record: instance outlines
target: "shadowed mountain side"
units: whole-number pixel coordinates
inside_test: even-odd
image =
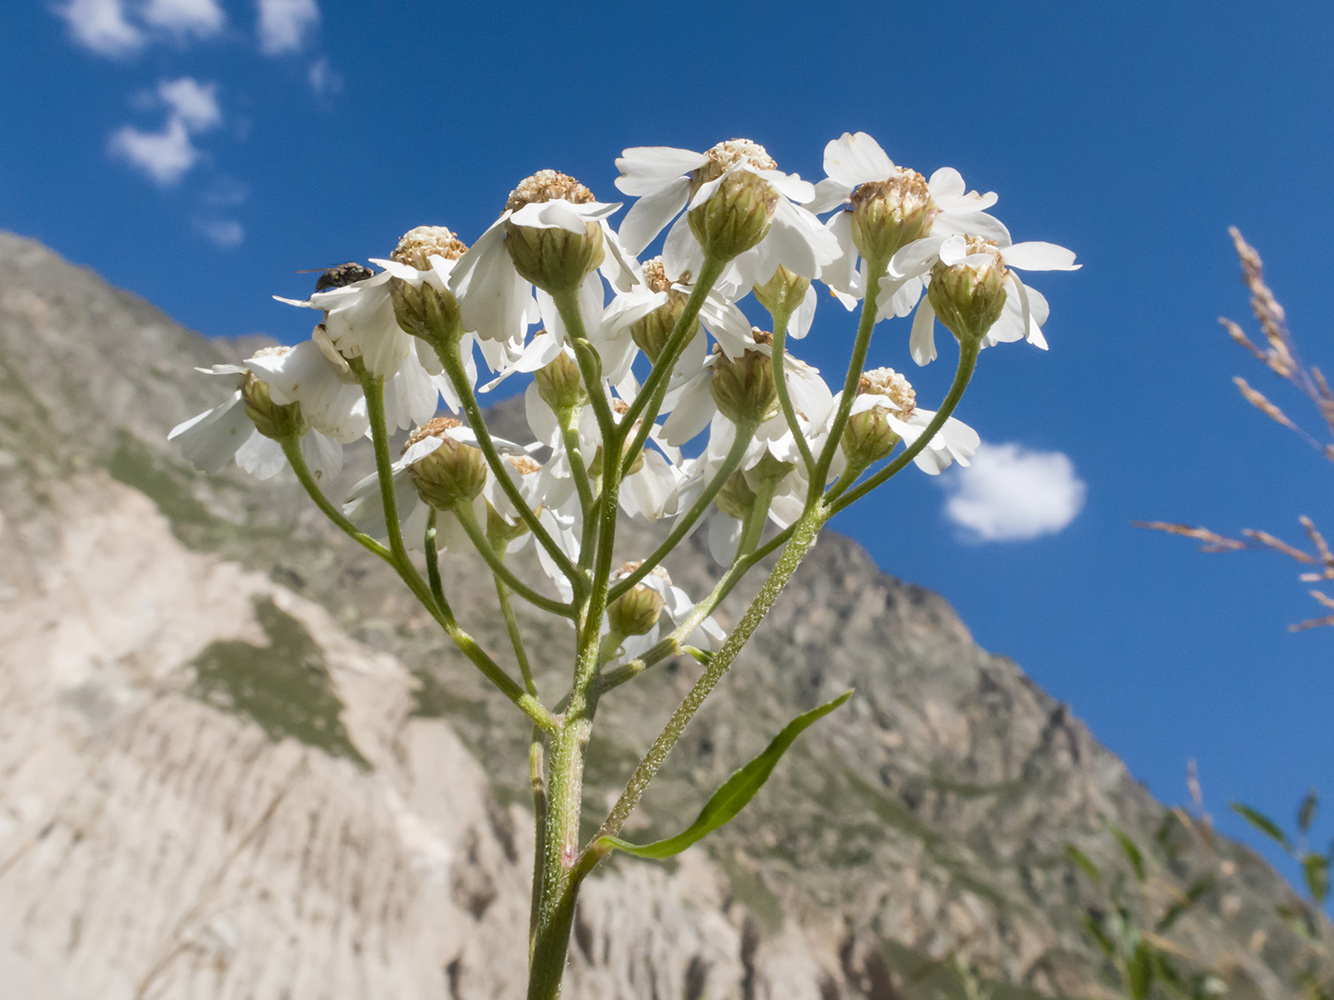
[[[446,642],[389,571],[325,524],[288,474],[260,484],[234,469],[212,479],[195,474],[164,440],[170,426],[220,401],[229,387],[190,368],[235,359],[234,346],[188,333],[152,307],[21,238],[0,233],[0,888],[0,979],[23,984],[24,997],[514,997],[522,994],[530,848],[525,723]],[[992,996],[1105,995],[1107,969],[1079,927],[1092,890],[1064,858],[1067,842],[1112,865],[1111,821],[1149,848],[1168,814],[1080,724],[1008,660],[979,650],[944,599],[881,573],[857,544],[829,532],[664,768],[627,835],[675,832],[716,786],[796,713],[853,686],[854,701],[803,737],[764,791],[728,829],[671,865],[616,859],[589,884],[577,919],[570,996],[829,1000],[960,994],[956,977],[929,962],[953,952],[988,978]],[[1224,870],[1220,892],[1179,926],[1181,946],[1273,997],[1288,996],[1299,943],[1271,917],[1284,883],[1247,849],[1219,840],[1217,859],[1153,849],[1151,894],[1164,903],[1207,868]],[[590,829],[698,668],[685,658],[662,665],[604,699],[588,767]],[[442,571],[459,619],[499,658],[506,646],[487,575],[475,559],[448,554]],[[567,628],[519,608],[546,697],[558,695],[572,643]],[[669,561],[674,581],[699,596],[718,571],[695,539]],[[648,551],[657,529],[627,526],[625,558]],[[353,448],[335,495],[370,467],[366,447]],[[505,435],[524,434],[521,406],[506,403],[494,417]],[[719,618],[735,622],[759,577],[730,598]]]

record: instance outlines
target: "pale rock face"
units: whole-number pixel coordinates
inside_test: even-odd
[[[233,474],[207,479],[187,470],[164,442],[167,428],[218,401],[189,368],[246,356],[258,345],[212,344],[35,244],[0,232],[0,998],[22,1000],[499,1000],[523,996],[533,831],[525,794],[527,726],[480,683],[380,565],[324,527],[284,476],[260,485]],[[1096,994],[1098,960],[1077,924],[1093,896],[1062,858],[1068,841],[1109,864],[1108,820],[1150,845],[1164,811],[1064,707],[1040,691],[1012,662],[979,649],[943,599],[882,574],[856,545],[827,533],[755,641],[673,754],[626,835],[679,830],[713,789],[794,714],[853,685],[858,693],[833,724],[813,728],[734,824],[669,867],[618,858],[588,882],[576,920],[567,994],[580,1000],[872,1000],[921,994],[911,970],[952,953],[990,978],[1048,994]],[[1204,957],[1224,956],[1268,997],[1284,997],[1300,952],[1271,916],[1282,882],[1252,854],[1220,840],[1227,865],[1226,904],[1184,920],[1180,939]],[[694,677],[688,664],[657,669],[605,700],[590,753],[588,822],[619,789],[649,730]],[[488,648],[503,649],[504,633],[469,560],[448,556],[444,570],[459,616]],[[536,665],[543,692],[555,691],[568,636],[531,614],[520,619],[547,658]],[[699,546],[670,561],[671,577],[690,592],[705,592],[713,569]],[[1153,857],[1167,893],[1196,876]],[[521,414],[500,409],[491,429],[514,438]],[[644,529],[627,529],[627,550],[652,540]],[[742,606],[733,600],[719,617],[734,622]]]

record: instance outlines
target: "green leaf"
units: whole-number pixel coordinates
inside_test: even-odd
[[[1307,854],[1303,860],[1303,866],[1306,883],[1314,902],[1322,906],[1330,891],[1330,863],[1328,858],[1322,855],[1314,854]]]
[[[684,645],[680,648],[701,664],[707,666],[714,658],[714,653],[691,646]]]
[[[1304,834],[1309,833],[1318,805],[1318,794],[1312,789],[1304,797],[1299,808],[1297,821],[1299,830]]]
[[[1130,994],[1136,1000],[1146,1000],[1150,994],[1154,977],[1153,951],[1145,943],[1140,943],[1128,958],[1126,964],[1126,972]]]
[[[1120,845],[1127,858],[1131,864],[1137,878],[1142,883],[1147,876],[1143,857],[1139,849],[1132,839],[1123,831],[1114,825],[1110,825],[1110,830]]]
[[[711,797],[693,823],[681,833],[673,837],[645,845],[637,845],[615,837],[601,837],[598,843],[644,858],[660,859],[676,855],[734,818],[766,782],[778,761],[804,729],[844,704],[854,694],[851,690],[831,701],[796,717],[776,736],[762,753],[730,777]]]
[[[1213,875],[1207,875],[1195,881],[1186,891],[1183,897],[1175,900],[1155,926],[1155,931],[1161,933],[1166,931],[1172,927],[1180,917],[1190,910],[1208,892],[1213,889],[1215,882]]]
[[[1230,807],[1245,819],[1254,827],[1271,838],[1286,850],[1291,850],[1291,845],[1287,836],[1273,821],[1263,814],[1246,805],[1233,802]]]
[[[1097,945],[1108,958],[1114,958],[1116,954],[1116,945],[1106,932],[1101,922],[1092,915],[1084,917],[1084,926]]]
[[[1087,855],[1072,844],[1066,844],[1066,856],[1083,871],[1097,885],[1101,885],[1101,873],[1095,864]]]

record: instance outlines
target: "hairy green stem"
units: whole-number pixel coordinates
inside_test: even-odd
[[[563,617],[572,618],[576,612],[572,606],[541,594],[520,580],[512,571],[493,547],[473,510],[471,502],[465,500],[455,504],[452,510],[474,546],[495,575],[504,582],[515,593],[535,606]]]
[[[610,603],[630,590],[654,569],[677,545],[686,536],[708,509],[713,500],[740,466],[757,425],[751,421],[737,426],[734,440],[719,470],[688,511],[676,519],[672,530],[664,540],[642,563],[637,569],[611,587],[608,597]]]
[[[960,357],[952,385],[936,414],[915,442],[882,469],[848,492],[837,498],[831,506],[831,513],[837,513],[878,487],[898,473],[924,449],[944,425],[960,401],[975,369],[981,341],[961,341]]]
[[[869,349],[872,333],[876,322],[877,302],[880,290],[879,279],[887,270],[887,261],[866,259],[866,285],[857,335],[847,372],[841,398],[827,439],[811,475],[807,509],[814,507],[823,491],[831,464],[841,445],[841,438],[851,410]]]
[[[777,396],[788,427],[796,441],[808,474],[813,477],[816,466],[816,461],[807,439],[800,426],[786,382],[784,362],[786,331],[791,309],[784,313],[773,314],[774,324],[772,350],[772,360]]]
[[[519,685],[497,664],[486,654],[469,634],[459,627],[444,594],[439,572],[434,520],[428,524],[425,543],[431,587],[439,603],[435,613],[437,621],[455,644],[501,692],[527,715],[538,729],[548,733],[554,732],[557,726],[556,720],[535,695]]]
[[[387,562],[393,563],[392,553],[386,547],[360,530],[331,503],[321,489],[309,469],[300,448],[299,438],[294,435],[279,440],[281,447],[299,481],[318,508],[334,524],[360,545]]]
[[[506,495],[534,536],[569,580],[576,594],[587,588],[587,580],[550,536],[534,511],[530,508],[506,469],[504,460],[497,449],[484,421],[483,415],[468,377],[458,341],[454,340],[436,348],[438,357],[460,400],[462,407],[489,467]]]
[[[642,421],[624,460],[623,466],[626,470],[644,446],[658,416],[671,374],[690,340],[690,331],[706,298],[730,261],[706,256],[688,300],[650,374],[622,420],[622,433],[628,435],[637,421]]]
[[[602,850],[596,846],[601,837],[618,835],[653,778],[705,699],[721,679],[771,608],[811,546],[828,515],[823,506],[817,504],[797,521],[790,541],[760,590],[723,646],[715,655],[640,762],[585,854],[599,856]]]

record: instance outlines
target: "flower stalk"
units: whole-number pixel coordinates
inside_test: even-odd
[[[189,460],[212,473],[233,459],[259,477],[289,466],[314,504],[340,531],[388,565],[456,647],[526,717],[535,842],[529,934],[529,1000],[559,1000],[580,886],[612,849],[656,859],[683,849],[737,814],[799,732],[842,704],[848,693],[794,719],[758,758],[729,779],[684,833],[636,846],[619,836],[663,762],[778,600],[829,519],[915,463],[932,475],[972,454],[981,439],[954,417],[984,347],[1022,340],[1045,350],[1046,304],[1011,269],[1074,270],[1073,253],[1046,243],[1011,244],[1006,228],[985,212],[997,198],[968,190],[956,170],[924,176],[893,164],[872,138],[858,132],[825,147],[826,178],[815,186],[782,171],[758,143],[734,138],[703,153],[654,147],[629,148],[618,161],[620,190],[640,198],[615,231],[607,221],[618,209],[566,174],[542,169],[514,188],[499,217],[468,249],[446,226],[417,226],[378,271],[350,263],[321,276],[311,297],[291,304],[322,313],[310,342],[260,351],[240,365],[216,365],[211,374],[236,380],[230,399],[172,430]],[[586,756],[601,699],[658,664],[686,653],[704,667],[632,773],[593,839],[581,840]],[[907,380],[889,368],[866,369],[878,321],[916,310],[908,350],[919,365],[933,360],[936,317],[960,342],[959,368],[938,412],[918,411]],[[491,574],[514,665],[504,667],[459,625],[441,574],[441,552],[475,549]],[[841,395],[792,354],[793,343],[811,327],[815,280],[861,312]],[[543,705],[513,598],[573,629],[574,662],[554,710]],[[477,394],[479,356],[499,379],[535,372],[525,408],[534,444],[505,441],[491,434]],[[669,579],[663,564],[704,526],[719,572],[708,594],[695,601]],[[342,465],[342,446],[367,436],[373,441],[374,473],[354,485],[342,508],[324,493]],[[622,520],[670,521],[651,550],[612,570]],[[728,634],[713,616],[746,575],[764,562],[768,577]],[[773,318],[773,337],[753,327],[737,303],[752,292]],[[635,259],[675,217],[661,260],[640,266]],[[508,560],[532,539],[537,560]],[[436,414],[441,398],[468,423]],[[390,442],[410,430],[397,461]],[[530,331],[541,312],[549,329]],[[814,212],[840,212],[823,224]]]

